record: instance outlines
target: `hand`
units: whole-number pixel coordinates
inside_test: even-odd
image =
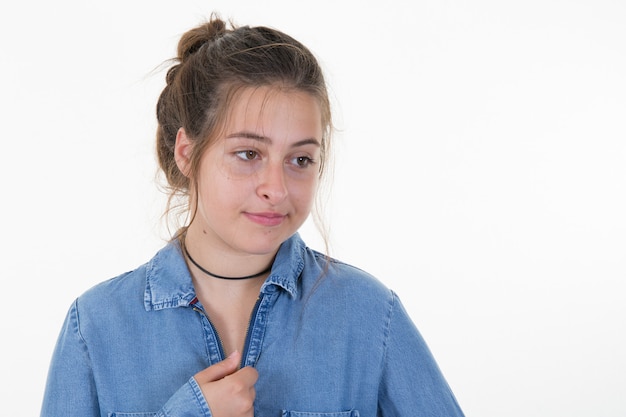
[[[242,355],[236,350],[224,360],[209,367],[197,373],[194,377],[201,389],[214,417],[253,417],[254,413],[253,405],[255,397],[254,385],[259,377],[257,371],[250,366],[238,370]]]

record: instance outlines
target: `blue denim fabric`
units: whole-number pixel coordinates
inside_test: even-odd
[[[256,386],[255,417],[287,417],[464,416],[424,341],[395,294],[370,275],[352,266],[332,260],[325,273],[326,258],[307,247],[297,234],[281,246],[269,277],[263,285],[257,310],[252,319],[243,363],[257,368],[259,376]],[[45,417],[80,417],[211,416],[210,409],[193,377],[195,373],[223,359],[223,353],[219,339],[207,317],[194,306],[195,294],[190,275],[177,243],[169,243],[152,260],[135,270],[97,285],[79,297],[70,308],[53,355],[41,415]]]

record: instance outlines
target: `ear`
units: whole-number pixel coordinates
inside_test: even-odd
[[[193,145],[191,141],[186,134],[185,130],[181,127],[177,132],[174,152],[175,161],[182,174],[189,178],[190,158]]]

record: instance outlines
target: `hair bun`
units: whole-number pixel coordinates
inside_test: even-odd
[[[214,14],[209,21],[185,33],[179,41],[177,51],[178,58],[182,63],[190,56],[194,54],[206,44],[222,36],[227,30],[226,23]]]

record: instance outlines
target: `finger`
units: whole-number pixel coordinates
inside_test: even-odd
[[[255,384],[258,379],[258,372],[254,367],[247,366],[237,371],[237,375],[244,384],[251,387]]]
[[[237,371],[241,358],[241,354],[237,351],[233,351],[226,359],[206,368],[195,375],[195,378],[198,383],[210,382],[219,380]]]

